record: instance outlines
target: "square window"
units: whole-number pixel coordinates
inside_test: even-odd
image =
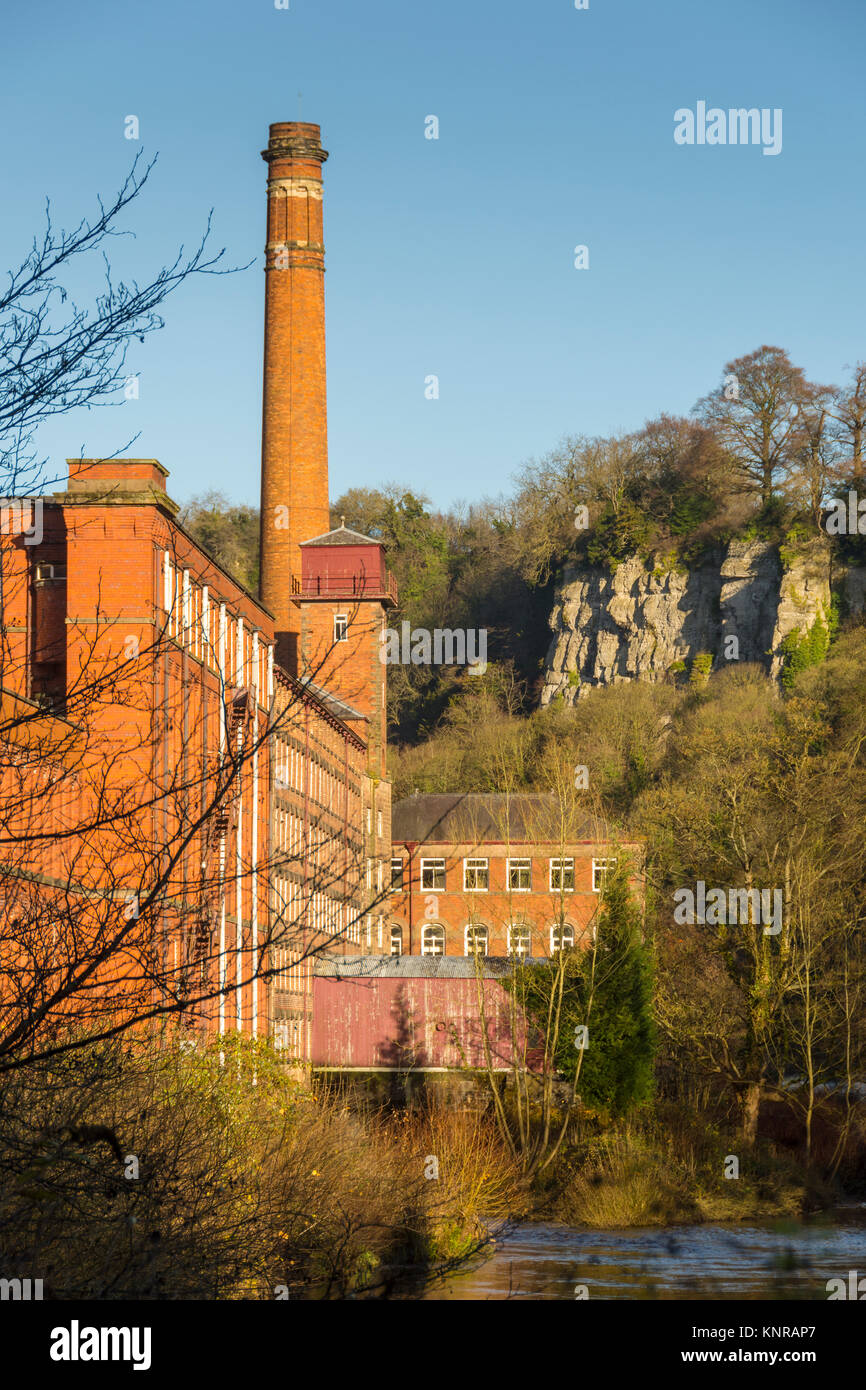
[[[421,858],[421,890],[444,891],[446,886],[445,871],[445,858],[433,858],[425,859]]]
[[[574,858],[565,859],[550,859],[550,891],[565,892],[574,892]]]
[[[592,864],[592,891],[599,893],[602,891],[607,873],[614,868],[617,862],[617,858],[608,858],[604,859],[593,859]]]
[[[466,858],[464,862],[464,891],[488,891],[489,885],[489,863],[487,858]]]
[[[510,891],[531,891],[531,858],[508,859],[508,887]]]

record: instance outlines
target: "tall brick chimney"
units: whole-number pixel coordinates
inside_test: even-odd
[[[328,155],[321,145],[319,125],[297,122],[271,124],[268,147],[261,155],[268,165],[261,497],[261,601],[275,616],[277,661],[292,674],[298,674],[299,609],[292,603],[292,578],[301,574],[299,542],[329,531],[324,298],[322,166]]]

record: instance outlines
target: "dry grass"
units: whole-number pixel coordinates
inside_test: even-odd
[[[798,1163],[769,1144],[761,1144],[749,1155],[732,1137],[722,1135],[699,1117],[668,1106],[662,1113],[619,1125],[572,1147],[559,1170],[556,1215],[563,1221],[595,1228],[664,1225],[681,1222],[730,1221],[799,1214],[806,1209],[832,1202],[832,1193]],[[725,1159],[730,1153],[740,1157],[740,1176],[735,1179],[725,1177]]]
[[[500,1234],[506,1224],[528,1213],[528,1197],[517,1168],[489,1116],[435,1104],[423,1112],[397,1115],[386,1121],[386,1130],[396,1143],[402,1159],[424,1172],[428,1190],[426,1196],[434,1251],[439,1259],[467,1254],[492,1229]]]
[[[108,1047],[19,1073],[10,1080],[0,1101],[0,1274],[45,1279],[46,1296],[61,1298],[322,1298],[399,1295],[465,1258],[487,1238],[487,1221],[503,1221],[520,1198],[513,1167],[492,1128],[476,1115],[443,1110],[406,1118],[357,1115],[335,1096],[316,1096],[281,1073],[268,1048],[223,1043],[224,1065],[216,1047],[192,1054],[166,1049]],[[138,1177],[129,1177],[128,1155],[135,1155]]]

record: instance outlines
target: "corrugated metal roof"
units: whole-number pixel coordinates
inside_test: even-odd
[[[447,794],[436,793],[411,796],[396,803],[392,811],[392,841],[441,842],[467,841],[474,844],[489,841],[557,842],[561,839],[572,840],[605,838],[603,828],[584,820],[563,826],[563,810],[558,798],[547,794]]]
[[[471,957],[441,956],[416,956],[412,955],[390,956],[363,955],[352,957],[336,957],[318,956],[314,962],[314,975],[334,978],[456,978],[476,977],[476,963]],[[484,977],[499,977],[510,974],[515,964],[510,958],[486,957],[479,962]]]

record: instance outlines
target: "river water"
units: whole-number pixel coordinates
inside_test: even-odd
[[[827,1279],[842,1278],[848,1283],[850,1270],[866,1278],[866,1207],[807,1222],[773,1222],[738,1225],[721,1224],[597,1231],[550,1224],[528,1224],[502,1236],[484,1261],[426,1293],[427,1299],[474,1300],[521,1298],[554,1300],[582,1298],[614,1300],[657,1299],[827,1300]]]

